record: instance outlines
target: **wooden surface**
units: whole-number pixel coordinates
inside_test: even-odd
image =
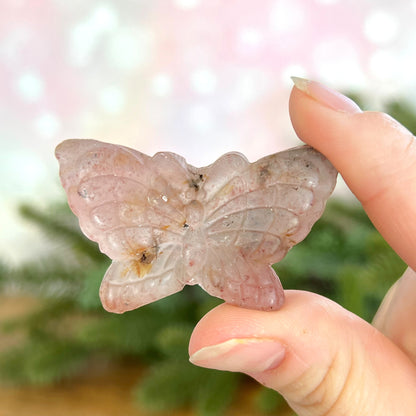
[[[160,413],[151,413],[139,408],[134,402],[132,395],[132,388],[138,381],[144,370],[135,364],[127,363],[110,364],[96,363],[84,374],[56,385],[43,387],[12,387],[6,386],[0,382],[0,416],[147,416],[160,416]],[[251,402],[257,386],[254,382],[243,385],[234,404],[225,416],[264,416],[264,414],[253,412]],[[29,298],[10,298],[0,297],[0,322],[13,317],[21,316],[29,312],[31,308],[36,306],[37,302]],[[5,338],[0,334],[0,350],[20,341],[17,339]],[[185,409],[180,411],[170,411],[164,414],[175,416],[194,416],[195,412]],[[279,416],[291,415],[290,411],[280,412]]]

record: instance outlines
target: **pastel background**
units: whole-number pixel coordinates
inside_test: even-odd
[[[292,75],[317,79],[337,89],[361,94],[370,108],[381,110],[387,100],[402,99],[415,104],[416,76],[416,0],[215,0],[70,0],[1,0],[0,7],[0,221],[2,259],[11,263],[36,255],[48,242],[19,220],[15,208],[21,201],[41,205],[63,197],[53,153],[55,146],[64,138],[94,138],[127,145],[149,154],[162,150],[178,152],[194,165],[207,165],[227,151],[238,150],[252,160],[298,143],[290,124],[287,107]]]

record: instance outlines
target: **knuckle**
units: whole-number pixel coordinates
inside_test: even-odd
[[[356,366],[351,359],[343,354],[335,354],[327,367],[318,372],[316,368],[309,368],[291,387],[291,391],[287,398],[289,403],[296,410],[304,412],[306,414],[318,414],[324,416],[332,416],[344,414],[346,410],[352,411],[351,407],[351,403],[359,403],[360,387],[359,389],[360,372],[359,367]],[[294,400],[289,400],[291,395]]]

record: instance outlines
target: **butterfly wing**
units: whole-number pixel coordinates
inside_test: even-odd
[[[187,165],[183,158],[170,153],[158,153],[152,158],[128,148],[90,140],[69,140],[57,147],[56,154],[61,166],[60,174],[72,210],[78,216],[82,230],[91,239],[98,242],[101,250],[112,258],[113,262],[105,276],[99,293],[105,308],[116,313],[130,310],[181,290],[185,283],[191,284],[200,283],[208,292],[233,304],[258,309],[278,309],[283,301],[283,291],[278,278],[269,265],[281,259],[292,246],[304,238],[323,210],[325,202],[335,185],[336,171],[324,157],[309,147],[294,149],[264,158],[250,165],[244,157],[238,154],[225,155],[212,165],[201,170]],[[190,255],[185,269],[186,253],[194,254],[205,252],[202,259]],[[201,277],[189,271],[197,264]],[[199,224],[204,216],[203,234]],[[186,234],[187,246],[183,241]]]
[[[240,251],[231,247],[221,248],[213,246],[209,249],[207,259],[204,276],[201,285],[207,292],[214,296],[224,299],[227,303],[251,309],[267,310],[277,310],[282,306],[284,299],[284,294],[282,286],[278,277],[270,265],[259,262],[253,262],[244,257]]]
[[[139,307],[180,291],[184,285],[178,278],[181,274],[181,266],[178,260],[181,254],[181,250],[179,245],[172,244],[170,245],[164,245],[155,261],[143,262],[135,260],[113,261],[106,273],[103,279],[100,289],[100,296],[103,306],[107,311],[119,313],[135,309]]]
[[[309,232],[312,226],[322,213],[327,199],[335,186],[337,172],[327,159],[309,146],[303,146],[265,157],[250,165],[241,155],[234,154],[225,155],[209,168],[207,175],[207,204],[206,229],[209,251],[206,269],[203,279],[202,286],[211,294],[222,298],[229,303],[245,307],[268,310],[279,308],[283,302],[283,291],[276,275],[269,265],[280,261],[292,246],[301,241]],[[211,176],[209,172],[213,172],[212,179],[217,182],[215,186],[209,182]],[[222,172],[223,181],[219,180],[216,172]]]
[[[60,174],[63,186],[67,193],[70,207],[79,219],[80,226],[85,235],[99,244],[100,250],[112,258],[113,262],[106,274],[100,289],[100,296],[104,307],[110,311],[121,313],[138,307],[181,290],[184,286],[182,266],[180,260],[184,230],[183,202],[177,196],[186,179],[186,163],[179,156],[168,153],[159,153],[152,158],[126,147],[108,144],[92,140],[67,140],[59,145],[56,150],[56,155],[60,163]]]

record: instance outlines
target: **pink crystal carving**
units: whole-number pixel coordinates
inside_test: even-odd
[[[337,172],[324,156],[309,146],[300,147],[267,156],[251,164],[240,153],[227,153],[207,167],[197,168],[187,164],[184,158],[173,153],[161,152],[151,157],[130,148],[91,140],[66,140],[57,147],[56,156],[60,164],[60,176],[72,210],[78,216],[81,228],[87,237],[98,243],[101,251],[114,260],[105,275],[100,290],[100,296],[105,310],[120,313],[134,309],[179,291],[186,285],[198,284],[211,295],[221,298],[232,305],[261,310],[277,310],[284,303],[284,293],[279,279],[270,265],[281,260],[292,246],[304,239],[314,223],[322,214],[325,204],[335,185]]]

